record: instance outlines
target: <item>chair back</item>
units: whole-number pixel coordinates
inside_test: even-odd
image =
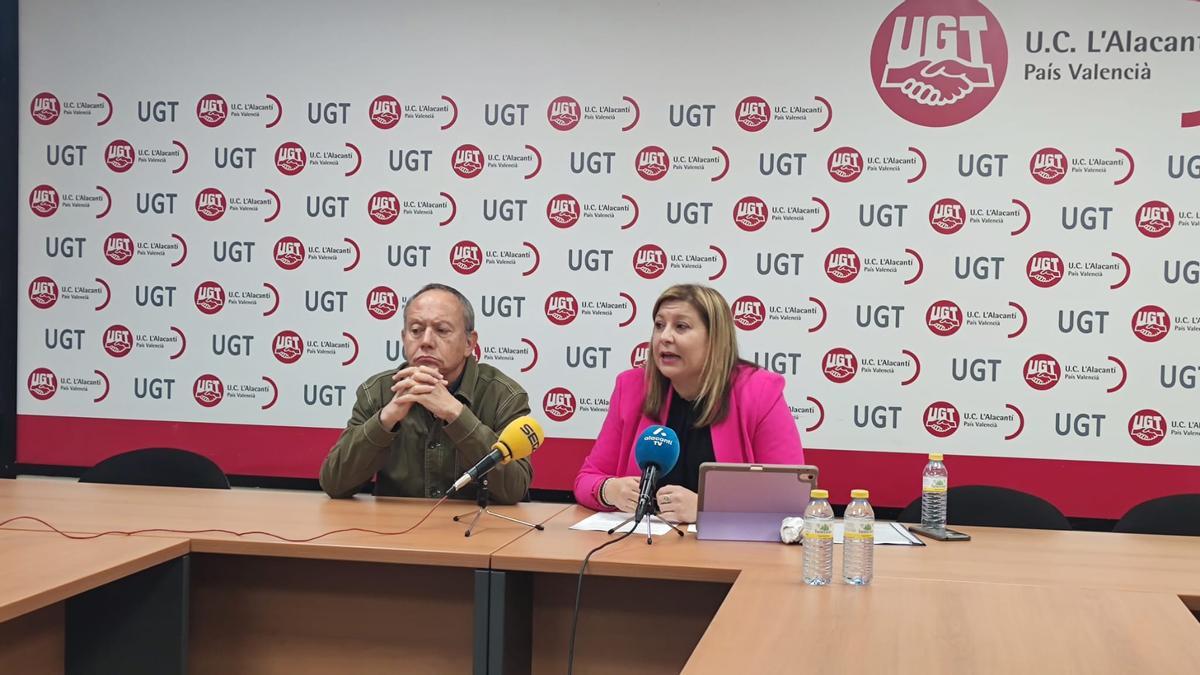
[[[1034,495],[1013,489],[993,486],[974,485],[951,487],[947,493],[947,524],[1037,529],[1068,530],[1073,529],[1066,517],[1052,504]],[[897,520],[903,522],[920,523],[921,499],[917,498],[902,511]]]
[[[86,471],[78,481],[82,483],[93,483],[224,489],[230,489],[229,479],[216,463],[204,456],[190,451],[171,448],[147,448],[127,452],[107,458]]]
[[[1148,500],[1130,509],[1115,525],[1114,532],[1154,534],[1200,536],[1200,494],[1180,494]]]

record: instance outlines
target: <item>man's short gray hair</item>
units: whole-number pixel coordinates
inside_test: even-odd
[[[455,297],[460,303],[463,309],[463,316],[465,329],[468,334],[475,330],[475,315],[472,304],[462,293],[455,288],[441,283],[429,283],[422,287],[415,293],[408,298],[403,309],[403,316],[407,318],[407,310],[409,305],[417,298],[423,294],[431,291],[438,290],[446,292]]]

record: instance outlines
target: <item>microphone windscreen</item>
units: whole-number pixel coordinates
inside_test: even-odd
[[[541,425],[532,416],[523,416],[510,422],[500,434],[496,443],[493,447],[500,450],[504,455],[502,462],[504,464],[527,457],[540,446],[545,437]]]
[[[653,425],[644,430],[640,436],[635,448],[636,460],[639,468],[643,469],[652,464],[657,466],[660,475],[669,473],[677,463],[680,452],[680,446],[677,434],[671,428],[660,425]]]

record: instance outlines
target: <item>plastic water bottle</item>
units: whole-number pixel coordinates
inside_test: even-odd
[[[819,586],[831,584],[833,569],[833,528],[834,512],[828,500],[828,491],[820,489],[813,489],[810,494],[811,499],[804,512],[803,557],[803,581],[809,585]]]
[[[925,528],[944,529],[946,525],[947,503],[948,475],[941,453],[932,453],[927,456],[929,460],[923,472],[923,480],[921,510],[921,523]]]
[[[874,527],[875,522],[874,513],[868,501],[869,491],[861,489],[851,491],[851,501],[844,512],[843,575],[844,582],[853,585],[868,585],[873,577]]]

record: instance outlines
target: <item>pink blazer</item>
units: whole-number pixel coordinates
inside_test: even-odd
[[[763,369],[740,365],[735,368],[728,416],[711,428],[714,456],[719,463],[804,464],[803,450],[797,427],[783,395],[785,381],[782,376]],[[618,375],[606,418],[593,447],[576,478],[574,492],[577,503],[596,510],[611,510],[601,504],[599,497],[600,485],[609,477],[636,476],[641,474],[634,451],[638,434],[648,426],[664,423],[670,402],[670,394],[655,419],[641,414],[645,393],[644,370],[638,368],[625,371]]]

